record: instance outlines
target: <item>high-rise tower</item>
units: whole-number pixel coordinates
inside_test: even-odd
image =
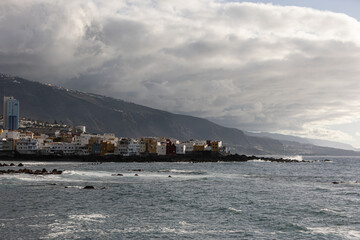
[[[19,101],[15,99],[12,97],[8,97],[4,96],[4,109],[3,107],[4,112],[3,113],[4,129],[11,130],[15,130],[19,128]]]

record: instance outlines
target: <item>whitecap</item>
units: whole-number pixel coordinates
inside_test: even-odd
[[[325,208],[323,209],[322,209],[319,211],[326,212],[339,215],[344,215],[344,213],[334,210]]]
[[[360,231],[358,230],[351,229],[351,228],[346,226],[342,227],[338,227],[332,226],[334,227],[327,227],[307,228],[310,230],[314,233],[317,234],[322,234],[326,235],[331,234],[339,236],[343,238],[350,239],[360,239]]]
[[[199,171],[187,170],[172,169],[168,170],[159,170],[158,172],[176,173],[181,174],[197,174],[197,175],[201,174],[205,174],[205,172]]]
[[[242,210],[233,208],[231,207],[227,208],[231,211],[238,213],[242,213]]]
[[[191,224],[189,224],[185,221],[180,221],[179,224],[183,226],[189,225]]]
[[[166,227],[156,228],[152,228],[132,227],[128,227],[130,228],[120,229],[112,229],[111,232],[114,233],[143,233],[160,232],[158,231],[165,233],[173,233],[181,235],[194,234],[221,234],[238,233],[242,233],[245,231],[241,230],[230,230],[224,229],[214,230],[202,229],[194,230],[190,230],[182,228],[172,228]]]
[[[297,156],[290,156],[284,157],[284,158],[292,160],[303,161],[303,156],[299,155],[295,155]]]
[[[78,186],[72,185],[74,186],[66,186],[66,188],[73,188],[78,189],[82,189],[85,187],[83,186]]]
[[[87,171],[69,170],[65,170],[63,173],[64,177],[66,175],[75,175],[89,177],[111,177],[111,174],[115,174],[113,172],[99,171]]]
[[[40,165],[38,166],[43,165],[72,165],[76,164],[79,165],[82,163],[76,162],[20,162],[25,166],[29,166],[36,165],[34,166]]]
[[[84,214],[82,215],[70,215],[69,217],[70,219],[74,219],[78,221],[85,221],[100,222],[104,222],[104,218],[105,219],[108,217],[102,214]]]
[[[303,156],[301,155],[267,155],[264,157],[270,157],[278,159],[282,158],[288,160],[300,161],[304,161],[303,158]]]
[[[260,159],[256,159],[252,160],[249,160],[249,162],[267,162],[267,161]]]

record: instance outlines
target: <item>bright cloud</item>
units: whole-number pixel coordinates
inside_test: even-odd
[[[360,120],[360,82],[357,78],[360,74],[360,23],[347,15],[299,7],[288,7],[265,4],[206,1],[88,1],[47,1],[43,0],[27,1],[8,0],[0,2],[0,71],[91,92],[95,92],[178,113],[185,113],[207,118],[221,124],[247,130],[290,132],[295,134],[328,139],[334,137],[340,141],[354,142],[355,138],[337,130],[331,130],[331,126]]]

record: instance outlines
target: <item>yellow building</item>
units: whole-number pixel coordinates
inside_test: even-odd
[[[101,141],[101,145],[100,156],[104,156],[105,154],[109,154],[114,153],[115,147],[116,146],[109,141]]]
[[[139,152],[141,153],[145,153],[147,149],[147,143],[143,140],[141,139],[139,142]]]
[[[205,150],[207,146],[205,143],[205,145],[203,144],[195,144],[193,147],[193,151],[205,151]]]
[[[215,152],[219,152],[219,151],[222,146],[222,141],[212,141],[211,144],[211,151]]]
[[[157,152],[156,150],[158,141],[156,140],[158,139],[152,138],[146,138],[144,139],[146,146],[146,151],[151,154],[156,154]]]

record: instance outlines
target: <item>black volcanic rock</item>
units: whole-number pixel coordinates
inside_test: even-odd
[[[46,169],[40,170],[36,170],[34,171],[30,169],[24,168],[25,169],[11,170],[13,169],[4,170],[0,170],[0,174],[13,174],[17,173],[28,174],[41,175],[58,174],[62,174],[62,171],[58,171],[55,169],[51,172],[46,171]]]

